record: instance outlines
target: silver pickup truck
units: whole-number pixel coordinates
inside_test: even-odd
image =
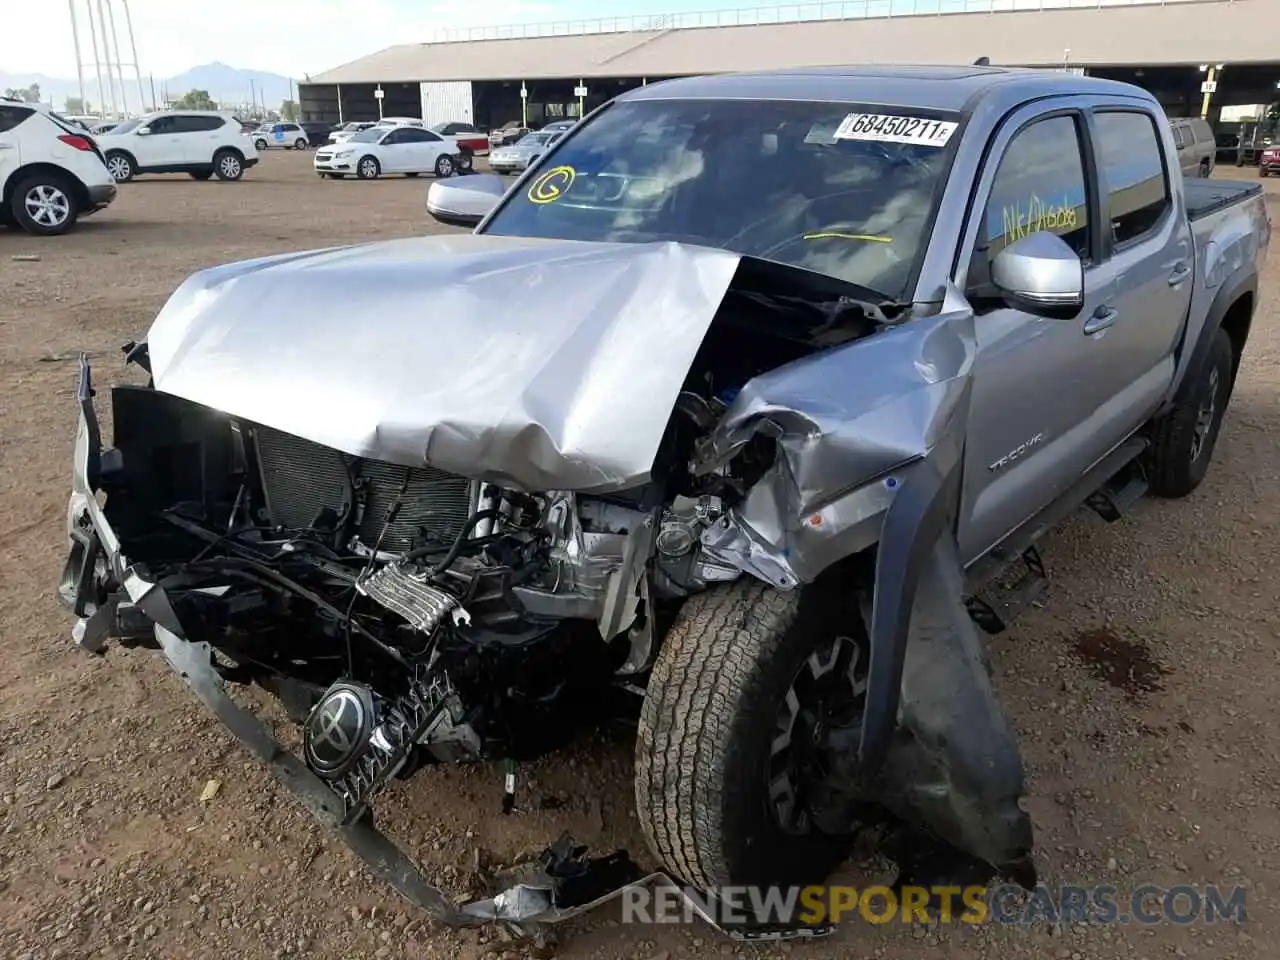
[[[626,93],[578,125],[515,184],[486,174],[433,184],[428,209],[475,231],[264,258],[202,271],[183,283],[128,355],[151,379],[112,389],[114,446],[101,445],[87,363],[83,364],[62,599],[76,612],[75,642],[98,653],[111,641],[158,648],[199,697],[387,882],[445,924],[559,920],[646,876],[669,876],[710,895],[728,885],[821,883],[863,825],[882,817],[1025,886],[1036,880],[1018,745],[991,686],[979,630],[1000,631],[1045,579],[1036,539],[1083,505],[1114,521],[1144,493],[1183,498],[1204,480],[1250,330],[1270,223],[1258,184],[1183,180],[1160,104],[1137,87],[1075,76],[974,67],[828,69],[673,80]],[[634,724],[636,810],[657,869],[647,875],[623,852],[595,858],[563,837],[523,873],[493,881],[498,895],[457,906],[373,825],[376,794],[430,763],[495,760],[494,810],[524,803],[518,765],[607,717]],[[296,754],[227,694],[227,684],[252,682],[276,693],[302,729]],[[920,876],[904,845],[903,876]]]

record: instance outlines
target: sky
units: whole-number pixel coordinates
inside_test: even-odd
[[[128,0],[142,73],[167,78],[199,64],[220,61],[234,67],[273,72],[300,79],[397,43],[437,40],[436,32],[460,27],[604,17],[626,17],[752,6],[749,0],[505,0],[487,0],[476,4],[429,0],[137,0]],[[69,79],[77,73],[69,4],[64,0],[40,0],[41,42],[33,45],[27,30],[0,31],[0,73],[38,73]],[[122,51],[127,51],[123,0],[114,0],[117,37]],[[93,62],[85,13],[78,16],[83,61]],[[73,0],[80,11],[108,0]],[[1,6],[21,0],[0,0]]]

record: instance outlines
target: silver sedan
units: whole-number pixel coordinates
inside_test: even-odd
[[[488,159],[489,166],[494,172],[506,175],[522,172],[535,164],[540,157],[562,136],[563,132],[536,132],[528,134],[515,144],[511,146],[492,149]]]

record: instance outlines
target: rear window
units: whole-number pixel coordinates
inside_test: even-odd
[[[15,105],[0,104],[0,132],[5,132],[12,129],[30,117],[35,112],[29,108]]]

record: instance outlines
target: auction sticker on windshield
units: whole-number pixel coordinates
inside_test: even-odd
[[[937,120],[908,116],[860,113],[847,115],[835,133],[836,139],[886,142],[941,147],[945,146],[958,126],[957,122]]]
[[[529,200],[536,204],[549,204],[559,199],[573,184],[576,177],[576,171],[572,166],[562,165],[553,168],[535,179],[529,188],[527,195]]]

